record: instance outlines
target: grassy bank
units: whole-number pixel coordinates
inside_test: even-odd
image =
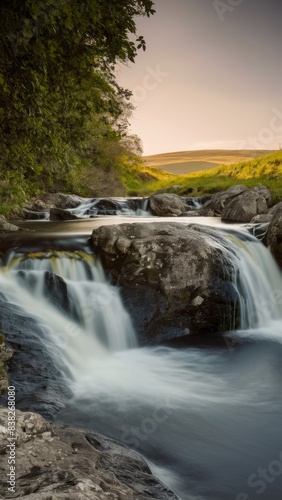
[[[180,194],[187,194],[193,196],[200,196],[219,191],[223,191],[236,184],[243,184],[250,188],[262,184],[266,185],[271,190],[274,202],[282,200],[282,151],[281,151],[248,161],[227,165],[223,165],[210,170],[205,170],[184,175],[176,175],[170,174],[158,168],[136,165],[123,169],[121,177],[126,186],[128,195],[132,195],[147,196],[159,190],[170,190],[174,185],[173,192]]]

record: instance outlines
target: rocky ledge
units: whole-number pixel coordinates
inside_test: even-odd
[[[150,498],[156,500],[176,500],[175,496],[160,483],[151,473],[149,468],[138,454],[129,450],[116,442],[91,432],[67,426],[60,426],[48,422],[38,414],[16,411],[16,493],[9,491],[7,483],[8,463],[7,447],[8,443],[7,425],[8,417],[8,411],[0,407],[0,424],[1,442],[0,449],[1,459],[0,472],[1,498],[23,498],[27,500],[146,500]]]

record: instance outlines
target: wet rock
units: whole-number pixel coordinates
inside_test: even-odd
[[[267,214],[269,209],[268,206],[271,200],[271,196],[269,191],[266,187],[263,186],[243,191],[242,193],[230,200],[226,203],[221,215],[223,221],[227,221],[250,222],[255,216],[263,214]]]
[[[154,194],[149,199],[149,203],[150,209],[152,214],[156,216],[168,216],[166,217],[173,216],[178,216],[187,211],[188,207],[185,202],[181,197],[174,194]]]
[[[51,221],[56,220],[75,220],[81,218],[79,217],[67,210],[58,208],[51,208],[50,211],[50,219]]]
[[[226,205],[234,198],[241,194],[247,190],[246,186],[242,185],[236,185],[227,190],[227,191],[215,193],[204,205],[204,209],[208,209],[213,211],[215,215],[220,216],[222,213]]]
[[[19,229],[18,227],[14,225],[7,222],[4,216],[0,216],[0,232],[11,232],[18,231]]]
[[[256,237],[256,238],[264,243],[267,232],[269,226],[269,222],[265,223],[254,223],[256,224],[251,223],[247,225],[246,226],[247,229],[249,233]]]
[[[179,217],[214,217],[216,216],[215,212],[211,209],[204,207],[202,207],[198,209],[192,209],[186,212],[182,213]]]
[[[125,305],[133,320],[142,343],[155,343],[193,333],[209,333],[229,330],[239,325],[239,310],[238,297],[232,282],[234,270],[234,255],[223,248],[229,244],[219,232],[202,226],[173,223],[152,223],[148,224],[124,224],[117,226],[103,226],[93,232],[92,243],[95,250],[99,255],[113,283],[119,285]]]
[[[275,211],[271,222],[270,223],[266,236],[265,241],[267,245],[270,249],[273,255],[281,268],[282,270],[282,207],[279,206]]]
[[[39,414],[16,412],[16,431],[17,469],[16,496],[28,500],[44,500],[51,499],[74,500],[146,500],[150,498],[157,500],[176,500],[175,496],[154,478],[147,466],[139,455],[125,448],[116,442],[93,433],[67,426],[55,425],[44,420]],[[2,458],[0,468],[0,481],[3,498],[15,498],[14,494],[7,490],[7,446],[8,442],[7,423],[7,409],[0,407],[0,417],[1,447]]]
[[[7,374],[8,364],[9,360],[12,358],[13,352],[11,348],[6,344],[4,335],[0,332],[0,394],[6,394],[9,385],[8,372]]]
[[[17,409],[26,410],[39,412],[50,419],[63,405],[65,400],[69,400],[70,392],[63,375],[63,366],[59,358],[55,362],[47,347],[49,340],[49,332],[29,315],[27,311],[24,312],[18,307],[5,301],[0,294],[0,330],[5,336],[6,341],[13,351],[13,355],[9,362],[9,377],[10,385],[17,386]],[[0,404],[7,406],[7,401],[4,395],[0,398]],[[64,339],[63,332],[58,332],[63,345]]]
[[[82,202],[82,198],[72,194],[56,193],[48,193],[43,195],[29,207],[25,207],[29,210],[36,212],[47,212],[51,208],[70,209],[78,207]]]
[[[114,200],[108,199],[99,199],[95,204],[95,208],[99,214],[106,215],[116,215],[116,213],[119,209],[120,208],[118,203]]]
[[[243,185],[236,185],[227,190],[227,191],[214,194],[210,200],[205,203],[203,209],[213,211],[215,216],[221,216],[223,221],[246,222],[250,222],[255,216],[268,213],[268,207],[271,201],[271,196],[269,190],[264,186],[260,186],[250,189]]]
[[[26,221],[27,220],[44,220],[47,218],[48,214],[48,212],[36,212],[31,210],[23,209],[23,215]]]
[[[70,307],[68,295],[67,286],[63,278],[51,272],[46,271],[44,276],[45,286],[45,291],[47,300],[60,309],[64,312],[70,312]]]
[[[276,211],[282,209],[282,202],[279,202],[279,203],[275,205],[271,208],[270,209],[268,212],[268,214],[273,215],[274,215]]]
[[[255,216],[251,221],[251,224],[263,224],[271,222],[272,218],[272,216],[269,212],[268,214],[263,214]]]

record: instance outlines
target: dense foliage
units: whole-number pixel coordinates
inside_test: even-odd
[[[98,172],[99,168],[110,169],[120,161],[121,156],[133,155],[140,152],[140,145],[127,138],[127,120],[131,109],[128,100],[130,92],[119,87],[115,79],[114,72],[117,61],[134,61],[138,49],[145,48],[144,38],[136,33],[136,16],[149,16],[154,13],[152,0],[47,0],[0,0],[0,91],[0,195],[6,199],[8,204],[15,200],[20,201],[42,189],[72,189],[82,170]]]

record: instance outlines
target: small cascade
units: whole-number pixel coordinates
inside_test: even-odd
[[[129,315],[124,309],[117,288],[113,287],[107,283],[103,270],[99,262],[95,262],[93,255],[81,251],[73,252],[54,251],[50,250],[43,252],[35,252],[23,254],[11,253],[5,266],[0,267],[0,292],[6,301],[23,311],[23,315],[34,318],[44,333],[42,341],[46,343],[56,358],[61,359],[75,378],[84,369],[91,359],[105,357],[113,352],[126,350],[137,345],[136,338]]]
[[[211,197],[212,196],[206,196],[202,197],[187,197],[185,198],[185,202],[189,208],[196,209],[198,209],[202,207]]]
[[[108,199],[104,198],[99,198],[95,199],[86,199],[77,207],[73,209],[69,209],[68,211],[80,217],[91,217],[100,215],[113,216],[121,216],[144,217],[151,216],[151,213],[149,209],[149,202],[148,198],[112,198]]]
[[[240,300],[241,330],[263,332],[267,326],[269,338],[271,337],[271,333],[282,327],[282,274],[269,249],[267,248],[254,237],[243,232],[233,231],[226,234],[235,255],[235,260],[234,285],[239,294]],[[282,333],[279,340],[282,342]]]

